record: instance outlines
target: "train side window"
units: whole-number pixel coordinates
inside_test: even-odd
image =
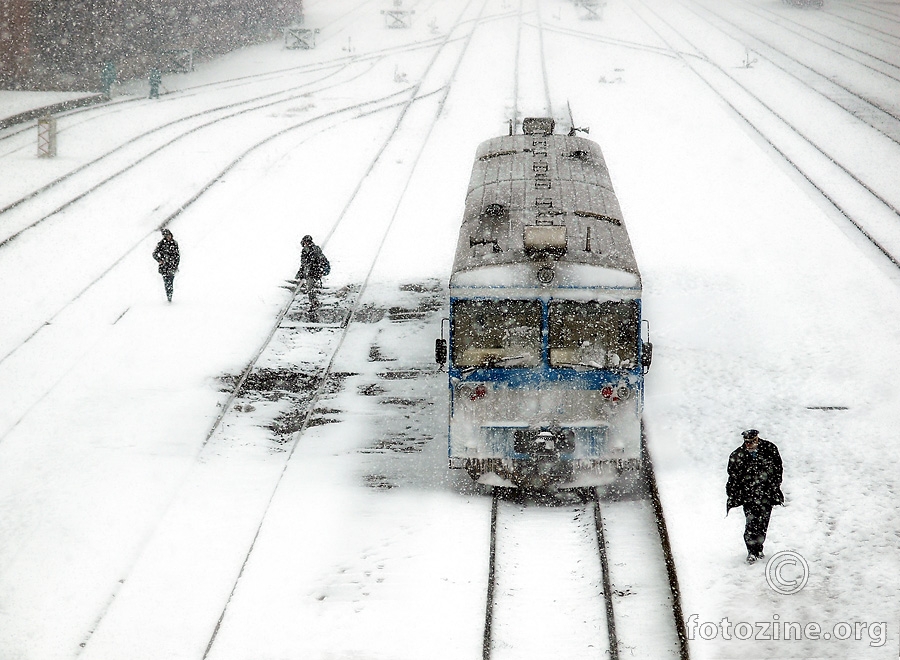
[[[453,364],[457,367],[518,368],[538,366],[541,360],[541,303],[535,300],[458,300],[453,303],[452,313],[453,323]]]
[[[549,350],[550,366],[556,368],[573,368],[629,370],[637,367],[639,319],[637,301],[613,302],[581,302],[558,300],[551,302],[549,312]]]

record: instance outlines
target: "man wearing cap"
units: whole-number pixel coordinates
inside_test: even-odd
[[[726,514],[731,508],[743,506],[746,521],[744,539],[748,553],[747,562],[752,563],[764,557],[763,548],[772,508],[776,504],[783,505],[784,498],[781,488],[783,470],[782,461],[777,447],[772,443],[760,437],[756,428],[742,432],[743,444],[731,453],[728,464],[728,478],[726,486],[727,503]]]

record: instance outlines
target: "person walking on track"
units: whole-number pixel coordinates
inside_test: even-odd
[[[732,508],[742,506],[746,519],[744,539],[748,553],[747,562],[752,563],[764,557],[763,548],[773,505],[784,505],[784,496],[780,488],[783,474],[783,464],[777,447],[772,443],[759,437],[759,433],[755,428],[742,432],[743,444],[730,454],[727,470],[728,476],[726,487],[727,502],[726,513]]]
[[[318,297],[318,291],[321,287],[321,279],[330,273],[330,264],[320,247],[316,245],[309,234],[302,238],[301,265],[295,279],[305,279],[310,309],[315,309],[319,306]]]
[[[175,240],[171,231],[167,229],[162,229],[161,232],[163,237],[157,245],[151,256],[159,263],[158,271],[162,276],[164,283],[165,290],[168,301],[172,301],[175,273],[177,272],[180,260],[180,256],[178,244]]]

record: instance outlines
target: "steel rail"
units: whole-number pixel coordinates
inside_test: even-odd
[[[194,461],[199,461],[203,450],[209,442],[221,424],[243,385],[271,341],[294,302],[299,292],[300,288],[299,282],[292,291],[289,299],[276,316],[276,320],[262,343],[245,366],[214,421],[196,452]],[[126,580],[122,579],[116,585],[106,603],[99,613],[80,645],[82,649],[86,647],[93,633],[108,613],[114,602],[119,588]],[[194,202],[201,198],[202,194],[207,191],[229,170],[250,154],[246,153],[212,180],[187,203],[181,207],[178,211],[167,219],[163,226],[185,210]],[[385,108],[374,109],[355,116],[349,120],[369,116],[388,109],[401,107],[409,101],[395,103]],[[328,370],[324,370],[317,385],[317,395],[321,391],[322,383],[327,380]],[[169,501],[163,508],[163,513],[159,517],[160,521],[174,503],[175,495]],[[141,545],[142,549],[148,545],[154,533],[152,530],[147,536],[147,540]],[[286,129],[278,135],[271,136],[265,142],[271,141],[290,129]],[[116,265],[115,263],[97,279],[94,284]],[[432,92],[414,100],[430,96],[438,92]],[[304,427],[308,426],[309,412],[304,422]],[[314,408],[315,398],[310,403],[310,411]],[[174,492],[177,494],[182,486],[178,486]],[[129,570],[133,569],[137,559],[135,559]],[[308,120],[304,123],[310,123],[317,120]],[[140,557],[140,550],[135,556]],[[320,131],[316,136],[320,135],[324,131]],[[255,146],[262,147],[263,143]],[[119,261],[125,258],[125,254]]]
[[[888,21],[896,24],[900,24],[900,15],[886,11],[880,7],[875,7],[870,4],[852,2],[843,4],[844,8],[876,18],[881,21]]]
[[[641,427],[641,466],[644,479],[649,495],[663,552],[669,586],[672,597],[673,614],[679,643],[679,654],[680,660],[690,660],[689,648],[680,588],[671,542],[665,519],[663,507],[659,492],[654,468],[647,446],[643,423]]]
[[[613,599],[613,592],[610,574],[607,547],[599,497],[596,489],[590,489],[590,494],[582,497],[582,503],[592,508],[597,545],[596,550],[600,566],[609,653],[610,660],[619,660],[619,641],[617,637]],[[511,490],[493,486],[490,520],[490,536],[488,566],[487,589],[482,647],[482,660],[490,660],[493,648],[493,629],[495,606],[495,593],[498,573],[497,560],[497,539],[499,503]]]
[[[295,74],[302,71],[316,71],[322,68],[329,68],[343,60],[330,60],[325,66],[322,62],[308,63],[265,72],[261,74],[249,74],[221,80],[193,85],[187,85],[176,91],[164,95],[178,95],[188,92],[213,88],[227,89],[234,86],[233,83],[244,81],[248,83],[265,82],[272,78],[285,77],[286,74]],[[322,28],[326,30],[339,23],[348,16],[368,4],[375,4],[373,0],[364,0],[360,4],[352,8]],[[144,97],[133,97],[106,101],[103,109],[145,101]],[[98,117],[108,113],[97,112],[97,108],[80,108],[59,112],[59,116],[70,117],[89,111]],[[7,133],[0,137],[0,142],[30,130],[30,126]],[[7,120],[0,120],[0,130],[15,125]],[[348,62],[354,59],[349,55],[343,61]],[[118,111],[119,107],[115,107],[113,111]],[[327,36],[324,40],[333,37]]]
[[[250,112],[267,109],[280,104],[294,101],[310,93],[307,88],[322,80],[317,80],[279,92],[194,113],[154,127],[45,184],[22,197],[0,208],[0,216],[41,195],[104,161],[114,155],[133,147],[139,141],[179,124],[236,108],[241,109],[210,120],[188,129],[149,151],[95,184],[90,186],[71,197],[64,203],[30,224],[0,240],[0,248],[4,247],[30,229],[39,225],[51,217],[135,167],[154,155],[173,145],[178,141],[199,131]],[[299,91],[307,91],[249,107],[243,107],[272,96],[282,96],[285,91]],[[312,91],[322,92],[355,79],[351,78],[347,81],[341,81]],[[337,75],[338,71],[328,75]],[[364,75],[365,71],[357,75]]]
[[[4,247],[30,229],[35,227],[144,161],[178,141],[196,132],[247,113],[262,110],[306,97],[310,92],[308,88],[346,70],[350,65],[346,65],[321,79],[307,82],[289,89],[206,110],[159,125],[65,174],[0,209],[0,215],[13,209],[96,165],[111,156],[132,147],[139,140],[186,121],[201,118],[234,108],[241,109],[190,128],[144,154],[125,167],[119,169],[99,182],[79,192],[65,202],[37,220],[0,240],[0,248]],[[352,81],[364,75],[381,60],[384,56],[363,59],[358,62],[366,62],[371,65],[347,79],[327,84],[312,91],[321,92]],[[282,97],[249,107],[242,107],[272,97]],[[285,97],[284,94],[294,91],[299,92]]]
[[[864,66],[895,80],[896,77],[877,68],[866,64],[830,46],[826,43],[818,43],[803,34],[799,30],[803,29],[841,47],[882,64],[895,71],[900,71],[900,63],[890,61],[877,56],[823,33],[795,20],[785,17],[763,7],[760,11],[773,15],[779,19],[767,18],[754,11],[750,11],[762,18],[812,42],[832,52]],[[797,29],[786,27],[780,20],[795,25]]]
[[[465,45],[445,85],[429,95],[443,91],[430,126],[423,137],[392,215],[386,226],[365,278],[347,316],[348,321],[343,327],[340,336],[321,376],[315,392],[309,403],[306,414],[299,430],[295,432],[281,471],[275,483],[227,599],[214,627],[202,658],[206,660],[214,645],[225,619],[228,609],[242,578],[288,466],[309,424],[317,403],[323,392],[335,360],[348,334],[381,253],[396,219],[401,205],[425,148],[440,117],[454,79],[480,22],[481,17],[488,1],[484,0],[478,15],[465,39]],[[403,108],[393,128],[366,173],[360,178],[360,182],[353,194],[354,199],[362,184],[400,130],[403,119],[413,104],[411,100]],[[421,79],[414,87],[415,95],[419,93],[425,76],[432,69],[440,54],[440,49],[428,64]],[[336,226],[343,218],[353,199],[346,206],[323,242],[324,246],[333,234]],[[457,20],[455,29],[464,23],[461,18],[475,0],[468,0]],[[443,46],[451,43],[452,29],[445,38]],[[299,283],[294,291],[293,299],[299,292]],[[277,325],[272,332],[268,342],[277,330]],[[213,435],[211,431],[206,441]]]
[[[542,80],[544,91],[544,101],[547,113],[547,116],[553,116],[553,111],[551,93],[545,53],[543,23],[540,9],[541,5],[540,0],[536,0],[535,11],[537,22]]]
[[[694,65],[689,58],[683,56],[683,60],[695,75],[719,98],[814,188],[876,248],[896,267],[900,269],[900,255],[894,255],[883,245],[846,209],[842,206],[835,196],[814,180],[805,170],[743,113],[737,107],[733,101],[729,98]],[[758,103],[773,117],[777,119],[830,163],[881,204],[889,211],[900,219],[900,210],[851,172],[839,162],[830,157],[825,151],[764,101],[749,90],[738,80],[731,76],[724,68],[705,58],[708,63],[739,88],[751,99]],[[642,0],[637,0],[642,6],[699,52],[700,50]],[[658,37],[661,41],[677,52],[673,45],[630,4],[632,10]]]
[[[719,12],[709,8],[706,4],[691,0],[691,4],[702,7],[702,9],[757,43],[814,75],[823,83],[833,86],[865,105],[870,110],[885,116],[900,126],[900,113],[893,107],[866,97],[835,79],[790,55],[768,41],[750,32],[733,21],[725,17]],[[830,96],[823,91],[783,65],[757,48],[755,52],[773,65],[805,86],[843,109],[856,118],[894,142],[900,144],[900,131],[896,131],[896,136],[888,133],[878,126],[863,112],[858,112],[844,98]],[[681,2],[682,6],[730,38],[735,39],[735,37],[716,25],[708,18],[703,16],[696,10]],[[900,83],[900,77],[893,79]]]
[[[866,37],[872,37],[884,44],[895,47],[900,45],[900,36],[887,30],[883,30],[861,21],[837,14],[833,12],[829,12],[828,16],[831,20],[856,26],[856,31]],[[900,21],[883,16],[877,16],[880,21],[890,21],[896,25],[900,25]],[[857,8],[854,3],[844,5],[845,8],[862,13],[867,13]]]
[[[594,512],[595,527],[602,575],[602,581],[607,622],[607,630],[609,642],[609,654],[610,660],[619,660],[619,642],[616,631],[612,584],[610,576],[607,545],[599,495],[596,487],[592,492],[591,500]]]
[[[492,491],[492,501],[491,508],[489,558],[487,592],[482,648],[482,660],[490,660],[492,644],[493,624],[494,594],[496,578],[496,545],[497,521],[500,493],[500,488],[494,487]]]
[[[167,225],[199,199],[206,192],[230,171],[259,149],[290,132],[351,112],[363,110],[370,105],[386,102],[401,94],[405,94],[409,90],[403,90],[378,99],[352,104],[294,124],[267,137],[246,149],[211,178],[206,184],[202,186],[187,200],[150,232],[142,236],[132,246],[121,254],[104,270],[43,322],[28,336],[3,356],[0,356],[0,366],[8,359],[33,338],[44,328],[55,320],[60,314],[81,297],[145,242],[147,238]],[[374,112],[379,112],[408,102],[403,101],[399,103],[390,103]]]

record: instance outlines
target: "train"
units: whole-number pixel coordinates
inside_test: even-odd
[[[485,140],[476,149],[449,285],[449,322],[442,322],[434,359],[447,371],[449,395],[448,442],[449,468],[465,469],[474,481],[492,486],[533,489],[609,486],[624,477],[640,476],[644,379],[653,357],[648,322],[642,318],[642,280],[605,160],[598,143],[576,134],[586,129],[574,129],[557,135],[555,118],[533,117],[510,125],[509,134]]]

